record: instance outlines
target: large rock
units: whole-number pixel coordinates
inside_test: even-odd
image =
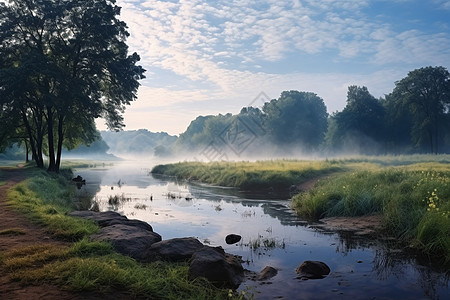
[[[153,260],[160,259],[171,261],[185,261],[190,259],[194,253],[205,246],[197,239],[192,237],[188,237],[186,238],[175,238],[162,241],[152,244],[149,250],[148,254],[149,258]]]
[[[192,280],[199,277],[204,277],[218,287],[225,288],[237,288],[244,279],[244,270],[239,259],[235,256],[225,253],[221,247],[214,247],[205,246],[197,252],[195,252],[190,263],[189,272],[189,279]]]
[[[127,255],[138,260],[143,261],[147,260],[147,251],[151,246],[153,244],[161,241],[161,236],[158,234],[138,227],[120,224],[103,227],[99,233],[92,235],[91,238],[96,241],[107,241],[111,243],[116,251],[122,254]]]
[[[296,270],[297,274],[299,274],[298,278],[303,279],[321,279],[323,278],[330,273],[330,269],[325,263],[318,261],[304,261]]]
[[[67,214],[71,216],[79,217],[92,220],[96,222],[99,226],[104,227],[121,224],[126,225],[138,227],[149,231],[153,232],[151,225],[143,221],[131,219],[131,220],[124,216],[123,216],[116,212],[108,211],[104,212],[84,211],[74,211]]]

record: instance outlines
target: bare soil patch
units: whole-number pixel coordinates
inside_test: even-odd
[[[325,230],[332,231],[344,231],[351,232],[357,235],[373,235],[381,231],[382,227],[382,215],[368,215],[370,216],[350,217],[337,217],[325,218],[320,220],[321,224],[316,225],[315,227]]]

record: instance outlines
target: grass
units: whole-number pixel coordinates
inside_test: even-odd
[[[298,195],[293,198],[292,206],[300,215],[314,219],[335,216],[358,216],[374,214],[382,214],[384,227],[388,233],[395,236],[401,241],[410,245],[439,260],[443,260],[445,264],[450,264],[450,167],[445,163],[432,163],[406,164],[402,166],[382,166],[367,168],[336,174],[316,184],[315,188],[309,191]]]
[[[26,284],[36,284],[49,283],[59,285],[64,289],[76,292],[81,291],[92,291],[104,293],[114,293],[118,291],[141,298],[164,299],[236,299],[240,296],[234,292],[228,298],[229,290],[218,289],[205,280],[199,279],[192,281],[188,280],[188,263],[176,263],[158,262],[146,264],[139,263],[129,257],[116,253],[110,244],[105,242],[94,242],[87,239],[88,235],[97,231],[98,227],[93,222],[68,216],[65,213],[73,209],[75,204],[75,188],[68,177],[52,175],[40,170],[31,168],[23,170],[29,178],[9,189],[7,199],[11,205],[28,216],[34,222],[43,225],[45,229],[57,238],[70,241],[67,245],[53,244],[33,245],[12,250],[0,252],[0,272],[11,279]],[[12,228],[3,230],[0,234],[20,234],[21,230]]]
[[[45,226],[48,231],[52,233],[55,237],[71,241],[75,241],[86,235],[94,233],[99,229],[93,222],[86,220],[80,220],[66,215],[67,212],[74,210],[75,198],[75,188],[67,178],[59,175],[51,175],[41,170],[35,170],[29,171],[25,170],[31,177],[15,186],[9,190],[7,198],[9,203],[18,210],[26,215],[34,222]]]
[[[23,229],[19,228],[6,228],[8,229],[0,230],[0,235],[15,235],[13,236],[21,235],[25,235],[26,233]]]
[[[342,169],[342,163],[331,161],[308,161],[286,160],[275,160],[271,161],[245,162],[212,162],[208,163],[192,162],[184,162],[155,166],[150,173],[174,176],[178,179],[197,181],[215,185],[231,187],[237,187],[243,189],[265,189],[270,188],[278,190],[283,189],[288,189],[293,185],[297,185],[310,179],[322,176]]]

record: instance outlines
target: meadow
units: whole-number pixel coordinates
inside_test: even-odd
[[[312,187],[293,196],[291,205],[301,217],[311,220],[317,220],[324,217],[345,216],[360,216],[376,214],[382,215],[384,233],[394,237],[401,243],[446,264],[450,264],[450,155],[412,155],[403,156],[357,157],[316,161],[284,160],[245,162],[213,162],[209,163],[187,162],[156,166],[152,172],[176,177],[178,179],[203,182],[215,185],[232,186],[244,189],[265,189],[270,188],[287,189],[293,185],[299,185],[308,181],[316,182]]]
[[[23,284],[38,284],[47,283],[59,285],[64,289],[75,292],[94,291],[104,293],[112,293],[119,291],[134,297],[157,299],[237,299],[241,297],[231,291],[217,288],[205,280],[197,279],[193,281],[188,281],[188,263],[155,262],[146,264],[136,262],[134,259],[116,253],[109,243],[89,241],[88,235],[99,231],[98,226],[91,221],[67,216],[67,212],[74,210],[76,201],[75,196],[75,187],[70,180],[71,171],[61,172],[67,176],[51,175],[44,171],[33,168],[24,168],[27,179],[8,190],[7,200],[14,208],[28,216],[32,222],[40,225],[56,239],[68,241],[68,247],[57,244],[31,245],[12,250],[0,252],[0,270],[3,275]],[[6,228],[0,234],[25,234],[16,228]],[[0,178],[1,182],[7,178]]]
[[[246,190],[269,189],[279,190],[288,189],[293,185],[297,185],[308,180],[326,175],[334,172],[341,171],[344,166],[340,162],[334,161],[311,161],[289,160],[268,160],[264,161],[248,162],[249,161],[232,162],[226,162],[228,161],[203,163],[199,162],[181,162],[172,164],[158,165],[153,168],[151,173],[172,176],[181,180],[196,181],[218,186],[237,187]]]

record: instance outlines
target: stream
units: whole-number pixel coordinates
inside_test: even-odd
[[[112,165],[99,164],[95,167],[74,170],[74,175],[81,175],[87,182],[78,192],[79,196],[96,202],[100,211],[113,210],[132,219],[146,220],[163,239],[194,236],[207,245],[223,247],[226,252],[242,256],[244,268],[259,273],[266,265],[278,269],[278,274],[271,279],[261,282],[246,280],[237,291],[253,294],[255,299],[445,299],[449,296],[449,273],[444,270],[437,271],[413,256],[390,246],[388,241],[374,241],[346,233],[326,232],[299,218],[289,207],[290,201],[262,195],[243,193],[233,188],[213,187],[207,185],[179,182],[175,179],[149,174],[154,162],[148,161],[116,162]],[[332,272],[324,279],[306,280],[297,279],[296,269],[304,260],[317,260],[326,263]],[[230,233],[242,235],[241,241],[233,245],[226,245],[225,238]]]

